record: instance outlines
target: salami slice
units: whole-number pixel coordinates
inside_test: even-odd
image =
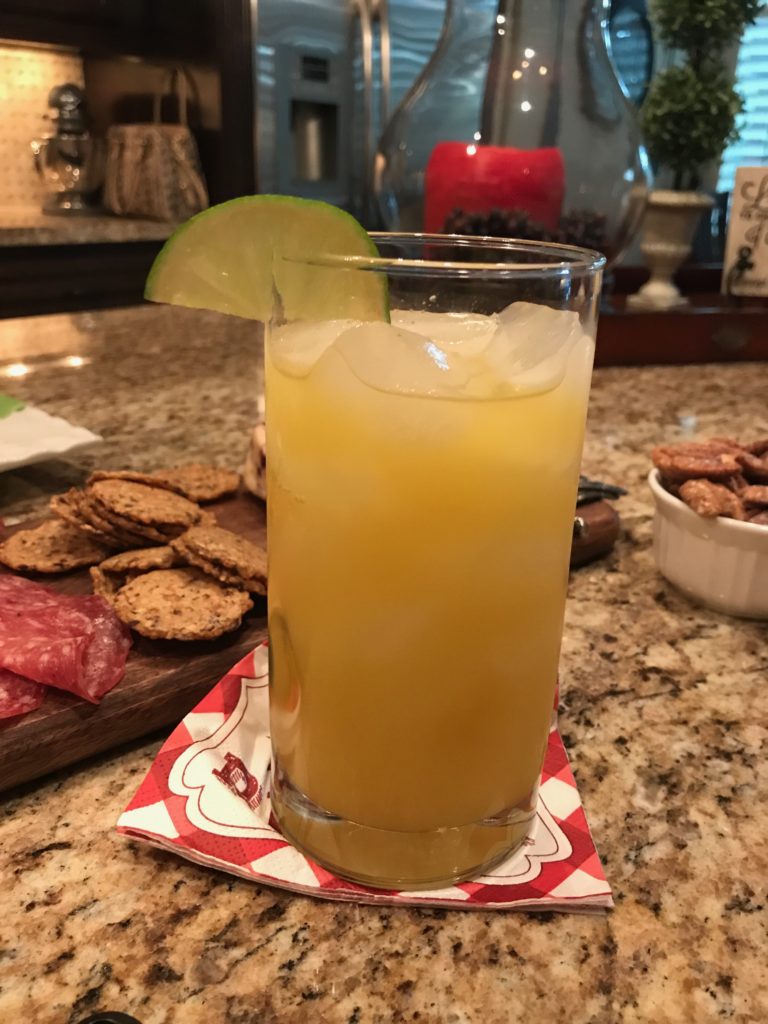
[[[129,630],[122,624],[106,601],[96,595],[76,596],[62,595],[47,587],[16,576],[4,575],[0,577],[0,666],[32,680],[68,691],[95,703],[122,678],[131,641]]]
[[[36,709],[42,703],[45,692],[45,687],[35,682],[4,669],[0,669],[0,719],[4,719],[14,717]]]

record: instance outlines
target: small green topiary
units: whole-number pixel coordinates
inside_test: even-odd
[[[735,119],[743,110],[743,101],[723,67],[723,50],[740,39],[745,27],[754,22],[762,8],[761,0],[650,0],[650,11],[659,37],[667,46],[684,52],[687,59],[683,66],[670,68],[655,76],[642,110],[642,124],[649,153],[655,166],[673,170],[675,189],[695,189],[699,187],[701,166],[720,156],[725,146],[739,137]]]

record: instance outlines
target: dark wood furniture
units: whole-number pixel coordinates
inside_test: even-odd
[[[253,607],[238,630],[214,641],[189,642],[148,640],[135,634],[123,679],[97,706],[64,692],[49,689],[39,710],[0,722],[0,790],[33,779],[156,730],[177,724],[227,671],[266,637],[266,600],[257,596]],[[221,524],[263,545],[266,535],[264,504],[246,493],[212,506]],[[39,581],[67,594],[90,593],[91,587],[87,569],[56,576],[39,577]]]
[[[599,324],[596,354],[596,366],[659,364],[676,364],[743,361],[768,361],[768,303],[761,300],[733,299],[711,293],[690,295],[690,306],[664,312],[640,311],[627,306],[625,296],[608,296],[604,302]]]
[[[198,86],[197,110],[193,112],[192,127],[199,135],[201,157],[214,203],[255,190],[255,164],[253,150],[253,95],[251,45],[251,5],[245,0],[0,0],[0,39],[75,48],[83,55],[88,99],[97,131],[103,131],[112,122],[151,115],[151,98],[157,86],[158,66],[183,63],[190,71]],[[123,64],[123,75],[105,73],[105,65]],[[200,117],[200,106],[205,107],[205,118]]]
[[[255,191],[250,5],[246,0],[0,0],[0,39],[75,48],[83,55],[87,94],[95,133],[104,134],[111,123],[148,120],[151,116],[153,96],[165,66],[185,64],[196,86],[190,118],[213,203]],[[160,245],[157,241],[92,244],[0,247],[0,318],[51,312],[133,304],[142,301],[144,278]],[[176,116],[171,103],[163,105],[167,117]]]
[[[0,5],[0,38],[77,48],[81,53],[108,54],[128,54],[140,57],[204,59],[210,55],[214,35],[215,7],[227,7],[230,0],[1,0]]]
[[[90,244],[9,246],[0,248],[0,318],[131,305],[143,302],[143,287],[149,268],[162,242],[119,242]]]

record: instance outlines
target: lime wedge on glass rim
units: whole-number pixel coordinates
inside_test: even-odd
[[[155,302],[213,310],[245,318],[269,321],[275,312],[287,320],[326,320],[346,318],[364,321],[389,319],[386,277],[381,273],[321,265],[324,257],[375,257],[379,253],[365,229],[350,214],[323,202],[286,196],[258,195],[239,198],[214,206],[188,220],[169,238],[155,260],[146,281],[145,298]]]

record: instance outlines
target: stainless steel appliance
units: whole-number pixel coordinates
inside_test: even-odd
[[[373,157],[377,141],[389,114],[429,59],[441,29],[446,0],[251,0],[255,103],[255,150],[258,190],[322,199],[349,210],[371,228],[376,219],[371,191]]]
[[[447,0],[251,0],[251,14],[255,124],[254,141],[258,191],[291,194],[326,200],[351,211],[369,227],[382,226],[372,193],[374,155],[385,124],[426,65],[438,41],[445,17]],[[626,7],[645,11],[645,0],[612,0],[615,12],[622,15],[615,24],[614,43],[622,60],[633,59],[638,34],[648,43],[646,30],[626,21]],[[480,15],[494,18],[499,0],[474,0]],[[461,113],[462,103],[440,112],[447,131]],[[641,90],[645,79],[638,71],[636,86]]]

